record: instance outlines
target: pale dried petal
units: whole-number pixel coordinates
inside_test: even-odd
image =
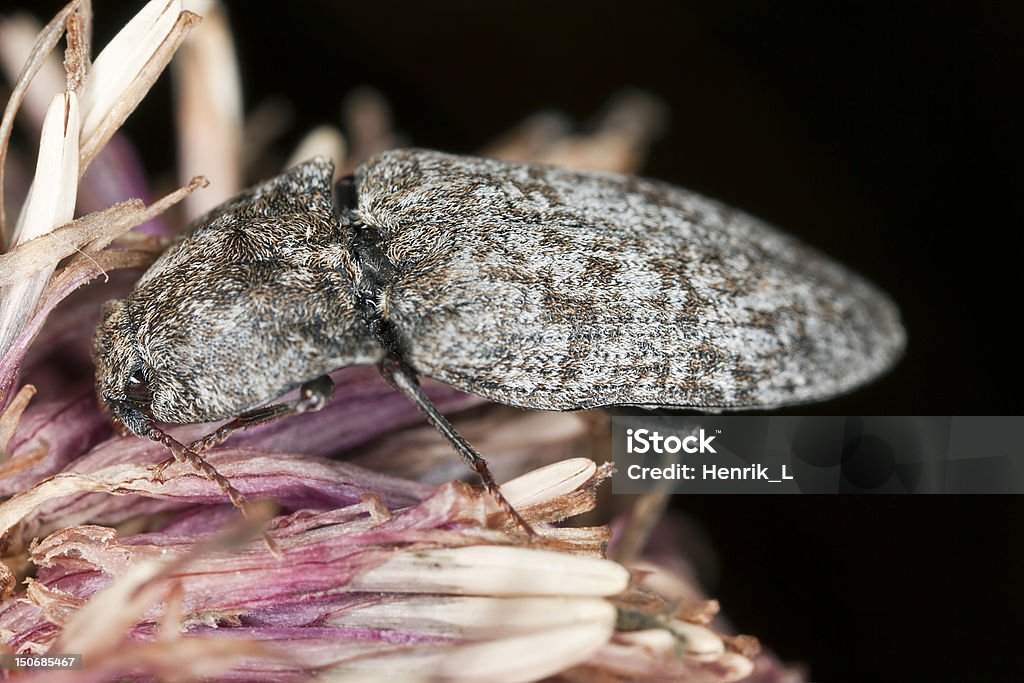
[[[197,15],[187,12],[178,13],[181,4],[175,0],[152,0],[144,9],[146,19],[133,26],[138,17],[110,43],[114,50],[108,53],[106,49],[97,58],[83,93],[83,98],[87,103],[81,149],[81,169],[84,170],[136,107],[162,72],[187,34],[201,20]],[[150,13],[157,11],[158,15],[151,18]],[[120,66],[117,59],[125,60]]]
[[[109,117],[125,93],[127,86],[137,79],[145,66],[153,57],[161,44],[170,34],[182,10],[181,2],[177,0],[150,0],[118,33],[95,58],[86,86],[82,94],[83,112],[83,140],[88,141],[97,135],[103,125],[104,119]]]
[[[545,628],[604,620],[615,615],[608,601],[598,598],[541,597],[523,597],[507,598],[458,596],[411,597],[355,607],[330,617],[326,623],[341,627],[410,630],[425,634],[463,639],[477,640],[522,634]]]
[[[620,565],[604,560],[549,551],[497,546],[475,546],[464,548],[441,549],[398,554],[382,565],[358,577],[353,584],[354,589],[373,591],[405,591],[419,593],[438,592],[463,595],[515,596],[520,595],[603,596],[616,594],[626,589],[630,574]]]
[[[753,661],[746,657],[738,653],[732,652],[727,652],[718,657],[717,664],[727,670],[724,674],[722,679],[723,683],[731,683],[745,679],[754,671],[755,666]]]
[[[671,620],[668,627],[682,639],[684,647],[684,656],[700,661],[717,661],[725,651],[725,647],[721,637],[705,627],[677,620]]]
[[[580,488],[597,473],[597,464],[586,458],[575,458],[562,461],[534,470],[501,485],[501,490],[509,502],[518,509],[546,503],[554,499],[568,494]]]
[[[77,193],[79,134],[80,121],[77,96],[72,92],[54,96],[44,122],[35,177],[13,238],[16,244],[30,240],[72,220]],[[32,314],[52,271],[52,265],[48,268],[40,269],[35,275],[0,289],[0,355],[5,355],[16,337]]]
[[[0,460],[5,461],[9,458],[8,445],[20,421],[21,416],[36,392],[35,385],[25,385],[18,392],[14,398],[0,416]]]

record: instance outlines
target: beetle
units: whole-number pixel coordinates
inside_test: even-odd
[[[155,262],[125,299],[106,302],[93,344],[98,399],[127,430],[161,442],[219,484],[241,508],[242,496],[199,455],[235,430],[327,405],[334,389],[327,373],[347,365],[376,364],[387,382],[409,397],[480,476],[488,490],[522,527],[530,528],[502,496],[483,459],[433,406],[418,385],[424,375],[503,404],[543,410],[577,410],[616,405],[663,406],[704,410],[764,409],[831,398],[875,378],[896,363],[906,341],[898,310],[888,297],[868,281],[792,237],[740,211],[686,190],[652,180],[402,148],[378,154],[333,186],[331,161],[316,157],[238,195],[201,218]],[[196,423],[231,420],[212,434],[185,448],[154,423]],[[268,405],[269,401],[301,385],[297,401]]]

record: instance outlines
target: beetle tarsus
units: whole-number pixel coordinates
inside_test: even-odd
[[[168,466],[178,461],[175,457],[170,457],[156,464],[151,467],[151,480],[157,483],[164,483],[165,481],[164,473]]]

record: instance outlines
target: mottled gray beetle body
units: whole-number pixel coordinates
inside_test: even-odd
[[[383,292],[379,307],[401,333],[407,360],[418,372],[496,401],[528,408],[571,410],[610,405],[660,405],[699,408],[762,408],[823,399],[849,390],[886,370],[901,353],[904,337],[897,310],[881,292],[853,273],[754,218],[685,190],[637,178],[413,151],[397,151],[369,160],[356,174],[359,204],[353,220],[379,228],[386,255],[398,272]]]
[[[317,158],[253,188],[205,216],[154,264],[127,299],[107,303],[94,345],[99,398],[132,431],[158,439],[151,422],[189,423],[231,418],[267,402],[292,388],[345,365],[379,363],[394,385],[409,395],[478,470],[485,465],[415,388],[418,373],[500,402],[528,408],[570,410],[609,405],[660,405],[702,409],[761,408],[824,399],[849,390],[886,370],[900,355],[905,338],[895,306],[870,283],[804,245],[749,216],[682,189],[636,178],[456,156],[421,150],[395,150],[370,159],[332,193],[332,164]]]

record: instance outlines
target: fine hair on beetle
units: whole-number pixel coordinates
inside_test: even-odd
[[[681,188],[640,178],[407,149],[379,153],[333,186],[333,163],[317,157],[245,191],[202,217],[153,264],[126,298],[106,303],[94,341],[98,398],[129,431],[162,443],[220,486],[240,508],[245,498],[200,455],[235,431],[326,406],[335,388],[328,373],[349,365],[374,364],[393,387],[407,396],[478,474],[489,492],[520,528],[534,532],[502,495],[484,460],[431,403],[417,381],[423,375],[500,403],[531,409],[578,410],[609,406],[671,407],[710,411],[771,408],[826,399],[849,391],[885,373],[901,355],[905,337],[896,306],[876,286],[808,246],[749,215]],[[155,426],[229,420],[221,428],[186,447]],[[299,399],[274,405],[272,400],[299,386]]]

